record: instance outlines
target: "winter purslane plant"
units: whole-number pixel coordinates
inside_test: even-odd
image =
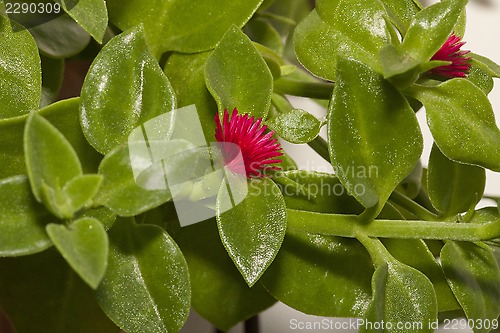
[[[439,319],[464,317],[475,333],[497,329],[500,312],[500,270],[497,261],[500,232],[499,198],[489,198],[491,207],[476,209],[477,203],[485,197],[485,169],[500,172],[500,134],[488,96],[500,74],[500,67],[485,57],[463,50],[466,0],[445,0],[424,8],[417,0],[318,0],[314,6],[307,0],[173,0],[169,1],[119,0],[56,1],[62,13],[47,17],[45,12],[12,13],[13,1],[0,2],[6,15],[0,17],[0,307],[19,333],[66,333],[111,332],[144,333],[179,332],[192,308],[223,331],[280,301],[304,313],[332,317],[354,317],[386,325],[360,326],[360,332],[403,332],[397,323],[422,323],[403,330],[407,332],[433,332]],[[280,146],[278,139],[297,144],[308,144],[332,165],[336,174],[298,170],[295,163]],[[92,61],[78,98],[58,100],[66,59]],[[176,198],[201,205],[213,217],[184,227]],[[415,115],[423,105],[434,142],[427,169],[420,165],[424,139]],[[288,95],[308,97],[328,108],[323,120],[289,104]],[[212,153],[219,153],[225,176],[208,172],[190,179]],[[201,127],[197,131],[182,117],[193,104]],[[244,185],[231,197],[225,189],[233,179]],[[192,143],[196,135],[213,144],[213,150]],[[184,179],[182,184],[163,179],[164,172]],[[141,146],[152,155],[133,157]],[[327,126],[327,139],[319,137],[321,127]],[[145,172],[138,176],[136,166],[144,166]]]

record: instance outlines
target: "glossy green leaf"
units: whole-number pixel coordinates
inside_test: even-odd
[[[40,107],[44,107],[56,101],[59,94],[62,83],[63,78],[64,66],[64,60],[60,59],[53,59],[45,56],[41,56],[42,76],[42,91],[41,96]]]
[[[474,53],[470,53],[470,54],[473,59],[478,61],[485,65],[488,69],[490,75],[497,78],[500,78],[500,65],[499,65],[490,59],[486,57]]]
[[[0,305],[14,324],[17,333],[86,333],[90,332],[109,333],[117,333],[119,329],[111,322],[99,307],[91,290],[66,263],[56,250],[50,249],[39,254],[17,258],[8,258],[0,259]]]
[[[80,0],[76,1],[68,0],[56,0],[68,14],[96,40],[101,44],[108,24],[108,15],[105,0]]]
[[[492,91],[494,84],[491,71],[486,65],[476,59],[472,58],[470,62],[471,67],[466,77],[477,86],[483,90],[487,95]]]
[[[421,154],[423,145],[421,133],[414,112],[400,93],[389,83],[371,69],[357,62],[350,60],[339,60],[338,75],[329,112],[328,133],[331,159],[341,182],[366,208],[376,207],[379,212],[394,189],[412,170]]]
[[[70,17],[66,13],[45,23],[31,28],[30,31],[34,38],[38,47],[43,54],[53,58],[66,58],[80,53],[89,43],[91,39],[90,35],[82,28]]]
[[[83,134],[80,124],[78,112],[80,98],[67,99],[50,105],[37,112],[45,118],[61,132],[74,148],[78,155],[84,172],[95,172],[102,156],[95,151],[88,143]],[[29,115],[8,119],[0,120],[0,133],[2,133],[2,140],[0,140],[0,179],[20,174],[26,174],[23,145],[18,143],[23,141],[25,125]]]
[[[291,112],[282,114],[267,121],[267,125],[273,130],[282,138],[287,141],[298,144],[302,143],[306,143],[311,141],[318,136],[321,126],[321,122],[308,112],[300,109],[293,109]]]
[[[253,41],[263,45],[271,49],[279,54],[282,54],[284,47],[282,39],[279,33],[268,21],[258,18],[254,18],[248,22],[244,29],[244,31]]]
[[[276,302],[259,283],[250,288],[234,265],[221,242],[215,220],[211,219],[197,224],[181,228],[174,234],[174,238],[178,243],[185,257],[189,267],[192,292],[192,305],[196,312],[220,329],[226,331],[238,323],[264,310]]]
[[[385,329],[380,330],[371,328],[367,325],[362,326],[359,333],[376,332],[384,332],[391,333],[395,332],[420,333],[430,333],[434,331],[432,324],[437,321],[437,306],[436,295],[432,283],[424,274],[413,268],[394,260],[377,267],[372,279],[373,300],[365,315],[364,321],[375,323],[385,323]],[[402,329],[396,325],[402,323],[420,323],[419,326],[411,325]]]
[[[230,0],[199,0],[195,2],[182,0],[164,1],[157,0],[153,1],[133,0],[125,4],[120,0],[107,0],[108,9],[111,22],[123,30],[128,29],[140,23],[144,24],[148,42],[154,54],[158,57],[165,51],[175,51],[187,53],[194,53],[208,50],[214,48],[224,34],[233,24],[241,28],[252,16],[264,0],[249,0],[242,2],[237,2]]]
[[[217,200],[217,222],[221,239],[231,258],[249,286],[253,286],[272,262],[279,250],[286,231],[286,208],[284,199],[277,185],[267,177],[262,179],[249,179],[248,184],[248,193],[244,200],[233,208],[224,212],[220,210],[221,202],[229,199],[224,191],[220,191]]]
[[[37,46],[30,33],[17,23],[9,20],[6,16],[0,15],[0,89],[1,93],[0,102],[0,119],[19,116],[30,112],[30,111],[38,109],[41,96],[41,70],[40,59]]]
[[[110,318],[121,328],[127,332],[136,333],[157,333],[178,332],[187,318],[190,306],[190,293],[188,266],[179,248],[167,233],[157,226],[147,225],[136,225],[132,219],[119,219],[109,232],[110,244],[110,252],[107,271],[96,293],[99,304]]]
[[[82,169],[77,154],[63,135],[46,119],[36,113],[32,113],[26,123],[24,138],[24,145],[26,165],[33,193],[38,201],[42,201],[42,187],[45,185],[55,190],[62,188],[66,183],[75,177],[82,174]]]
[[[76,177],[66,183],[62,190],[63,193],[66,198],[66,203],[71,211],[76,212],[82,208],[90,202],[94,197],[97,193],[99,189],[103,179],[102,175],[88,174]]]
[[[434,145],[430,155],[427,180],[428,184],[428,193],[432,203],[435,208],[447,216],[452,216],[466,211],[478,202],[482,196],[484,191],[486,180],[485,169],[470,165],[461,164],[450,160],[442,154],[438,147]]]
[[[387,13],[381,2],[375,1],[343,0],[339,1],[319,1],[316,9],[311,12],[308,17],[299,24],[295,30],[294,37],[295,51],[300,62],[312,73],[324,79],[332,80],[336,79],[337,62],[339,58],[353,58],[379,71],[381,70],[377,57],[379,50],[385,45],[391,42],[391,36],[387,22]]]
[[[500,131],[496,126],[494,114],[491,104],[482,90],[466,79],[453,79],[433,87],[415,86],[410,93],[425,105],[427,116],[427,122],[436,143],[445,156],[452,160],[464,163],[481,166],[496,171],[500,171]]]
[[[131,164],[131,160],[129,154],[129,147],[126,145],[121,145],[109,152],[103,160],[99,168],[99,172],[104,178],[101,188],[95,200],[96,203],[103,205],[109,208],[118,215],[125,216],[131,216],[136,215],[158,206],[170,200],[171,196],[170,191],[166,190],[150,190],[140,187],[135,180]]]
[[[53,245],[45,231],[45,226],[53,217],[38,203],[32,195],[28,180],[26,176],[18,176],[0,180],[0,257],[13,256],[21,256],[36,253],[44,250]]]
[[[370,279],[373,273],[373,267],[370,257],[357,240],[317,235],[287,231],[286,237],[280,250],[273,263],[262,277],[261,281],[269,292],[278,300],[293,308],[305,313],[322,316],[341,317],[361,317],[365,311],[371,299]]]
[[[240,113],[265,119],[269,110],[273,85],[273,77],[264,60],[248,37],[241,32],[237,27],[232,26],[224,36],[206,63],[205,72],[207,87],[216,100],[221,116],[225,108],[230,110],[237,108]],[[260,87],[254,90],[250,87]]]
[[[56,247],[68,263],[91,288],[96,289],[104,275],[106,270],[108,255],[108,239],[107,234],[102,224],[97,220],[93,218],[84,217],[73,222],[68,226],[57,224],[49,224],[46,229],[49,236]]]
[[[386,9],[389,17],[391,21],[401,33],[404,36],[415,16],[421,9],[414,0],[383,0],[382,3]]]
[[[448,241],[443,248],[441,252],[441,259],[444,270],[450,286],[463,309],[468,319],[473,319],[477,323],[481,322],[485,323],[486,320],[496,320],[500,314],[500,270],[492,251],[488,246],[478,243]],[[479,324],[473,328],[475,333],[485,333],[489,331],[485,326],[481,327]]]
[[[206,87],[204,72],[206,62],[212,53],[210,52],[203,52],[205,53],[187,54],[175,53],[170,56],[165,66],[164,70],[169,79],[176,94],[178,107],[182,107],[195,104],[201,124],[207,141],[213,141],[215,133],[214,117],[217,112],[217,105]]]
[[[438,51],[451,34],[468,0],[445,0],[425,8],[416,15],[404,37],[401,48],[407,52],[415,59],[420,62],[427,62]]]
[[[175,97],[169,82],[154,58],[149,52],[143,34],[142,26],[138,26],[115,37],[105,45],[92,64],[86,77],[81,94],[81,121],[85,135],[92,146],[98,151],[104,154],[108,153],[114,147],[126,141],[128,136],[132,130],[146,121],[175,108]]]
[[[81,217],[85,217],[94,218],[101,222],[107,231],[108,230],[114,225],[114,224],[118,216],[109,209],[105,207],[101,206],[101,207],[92,208],[92,209],[85,210],[81,216]]]

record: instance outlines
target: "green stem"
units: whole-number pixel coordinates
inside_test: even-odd
[[[494,222],[483,224],[459,223],[452,222],[424,221],[394,220],[375,220],[368,224],[360,224],[358,215],[328,214],[287,209],[288,229],[315,234],[328,235],[352,238],[358,238],[360,231],[370,237],[374,237],[408,239],[425,239],[446,240],[469,241],[479,241],[492,239],[500,237],[500,220]]]
[[[371,238],[362,232],[358,232],[357,238],[359,242],[363,245],[368,252],[370,256],[375,267],[376,268],[385,263],[389,261],[393,258],[383,244],[376,238]]]
[[[274,92],[281,94],[285,94],[297,96],[306,97],[317,99],[330,100],[334,85],[333,83],[321,82],[306,82],[282,77],[274,82]]]
[[[328,144],[322,137],[318,136],[316,138],[308,143],[309,146],[324,159],[330,163],[332,163],[331,162],[328,149]]]
[[[432,221],[433,220],[437,220],[438,216],[420,205],[404,195],[396,191],[394,191],[391,195],[389,200],[404,208],[418,217],[424,220]]]

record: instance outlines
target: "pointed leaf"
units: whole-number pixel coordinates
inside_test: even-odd
[[[490,59],[486,57],[477,54],[471,53],[470,52],[471,57],[476,60],[487,66],[489,74],[494,77],[499,78],[500,78],[500,65],[499,65]]]
[[[90,144],[98,151],[105,154],[119,144],[126,142],[128,136],[132,130],[149,119],[174,109],[175,105],[174,94],[168,80],[162,71],[157,62],[149,52],[143,34],[142,26],[138,26],[115,37],[106,44],[95,59],[85,79],[81,94],[81,119],[83,130]]]
[[[45,231],[45,226],[53,217],[45,210],[43,206],[37,203],[31,192],[28,180],[26,176],[17,176],[0,180],[0,257],[13,256],[21,256],[36,253],[44,250],[53,245]]]
[[[442,154],[438,147],[434,145],[430,155],[427,180],[429,197],[434,207],[447,216],[450,216],[467,211],[470,207],[475,205],[482,197],[484,191],[486,180],[485,170],[479,167],[457,163],[450,160]]]
[[[38,109],[41,95],[41,71],[40,58],[38,53],[38,49],[33,38],[28,31],[18,24],[9,20],[5,15],[0,15],[0,91],[2,92],[0,98],[0,119],[14,117],[22,115],[34,110]]]
[[[401,33],[404,36],[415,16],[420,10],[420,6],[413,0],[385,0],[381,1],[386,9],[390,18],[393,23]]]
[[[264,0],[247,0],[243,2],[237,2],[230,0],[198,0],[194,2],[182,0],[164,1],[150,1],[136,0],[128,1],[126,5],[120,0],[107,0],[108,8],[111,22],[123,30],[128,29],[140,23],[144,23],[148,43],[151,47],[153,52],[158,58],[164,51],[176,51],[186,53],[194,53],[208,50],[214,48],[227,30],[233,24],[241,28],[250,18]]]
[[[64,195],[67,199],[66,201],[69,208],[73,213],[78,211],[91,201],[97,193],[102,182],[103,178],[101,175],[89,174],[87,175],[83,175],[76,177],[71,180],[64,186],[62,190]]]
[[[97,42],[102,43],[103,38],[108,24],[108,16],[106,6],[106,2],[103,0],[77,0],[75,6],[75,1],[69,0],[56,0],[69,15],[94,38]]]
[[[224,36],[208,60],[205,69],[205,75],[207,87],[217,102],[221,116],[225,109],[231,110],[237,108],[240,113],[265,119],[269,110],[273,85],[273,77],[264,60],[248,37],[236,27],[232,26]],[[257,85],[260,89],[248,89]]]
[[[24,146],[27,172],[29,177],[34,196],[40,201],[42,200],[42,185],[44,184],[53,189],[59,189],[65,185],[71,179],[82,174],[81,166],[77,155],[71,145],[61,133],[46,119],[36,113],[32,113],[26,123],[24,135]]]
[[[249,286],[253,286],[271,263],[279,250],[285,234],[286,226],[286,208],[284,199],[276,184],[268,178],[262,179],[249,179],[248,193],[245,199],[233,208],[225,212],[220,212],[221,201],[230,199],[223,195],[224,191],[220,191],[217,200],[217,221],[221,240],[231,258]]]
[[[395,187],[409,174],[420,157],[423,147],[422,136],[415,114],[402,95],[389,83],[371,69],[355,61],[343,59],[339,61],[338,75],[329,112],[328,133],[331,159],[342,183],[359,202],[367,208],[374,207],[380,211]]]
[[[493,77],[491,71],[485,64],[473,58],[469,60],[471,66],[466,78],[484,91],[485,94],[489,94],[492,90],[494,86]]]
[[[459,242],[447,241],[441,252],[441,258],[444,270],[450,286],[463,309],[468,319],[472,319],[476,323],[496,320],[500,314],[500,270],[492,250],[487,246],[483,244],[477,244],[466,242]],[[474,333],[487,333],[492,328],[478,325],[473,327]]]
[[[136,333],[157,333],[178,332],[187,318],[190,305],[190,292],[188,266],[180,250],[167,233],[157,226],[147,225],[136,225],[132,219],[119,219],[109,232],[110,242],[110,253],[107,270],[105,276],[96,292],[96,296],[100,305],[109,317],[121,328],[127,332]]]
[[[91,288],[96,289],[104,275],[106,270],[108,253],[108,241],[107,234],[102,224],[97,219],[85,217],[71,223],[68,227],[64,225],[54,224],[47,225],[47,232],[55,246],[69,264],[77,273]]]
[[[319,135],[319,132],[321,128],[321,122],[308,112],[300,109],[293,109],[292,111],[279,115],[272,119],[268,120],[267,125],[273,130],[282,138],[287,141],[297,144],[310,142]]]

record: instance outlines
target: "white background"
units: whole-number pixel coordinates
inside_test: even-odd
[[[500,41],[499,37],[500,29],[500,0],[470,0],[467,6],[467,29],[464,39],[467,43],[463,48],[488,57],[500,64]],[[261,333],[283,333],[300,331],[290,329],[290,321],[294,319],[298,321],[319,321],[323,318],[303,314],[281,303],[277,303],[260,315]],[[288,145],[285,148],[303,168],[316,169],[323,171],[332,171],[331,167],[319,158],[305,145]],[[181,332],[213,332],[211,326],[193,312],[191,319]],[[425,122],[425,113],[422,109],[417,116],[424,134],[425,147],[422,162],[426,165],[432,143],[430,132]],[[500,195],[500,174],[488,171],[487,178],[486,193],[492,195]],[[498,125],[500,126],[500,81],[495,79],[496,86],[489,96],[494,108]],[[296,107],[301,107],[321,118],[326,112],[302,99],[297,98],[292,100]],[[232,333],[238,333],[243,332],[241,323],[229,331]],[[435,332],[463,333],[473,331],[445,330],[439,330]],[[320,332],[356,332],[354,331],[324,330]],[[479,204],[484,206],[490,202],[484,201]],[[426,1],[429,3],[434,1]]]

